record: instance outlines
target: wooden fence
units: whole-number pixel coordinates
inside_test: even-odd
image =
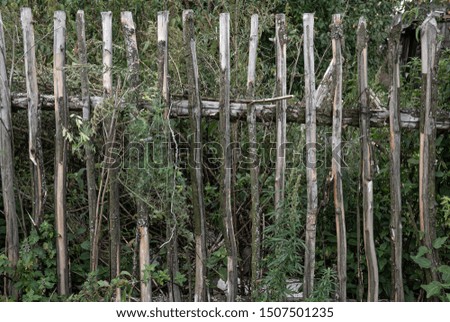
[[[286,52],[288,37],[285,15],[279,14],[275,16],[276,97],[255,99],[255,80],[258,45],[258,15],[252,15],[251,22],[246,99],[234,100],[230,99],[230,16],[226,13],[220,14],[220,96],[218,100],[207,100],[200,97],[194,18],[193,10],[183,11],[183,34],[188,95],[184,98],[171,96],[168,79],[168,12],[158,13],[158,69],[159,89],[165,105],[166,118],[189,117],[191,134],[190,148],[192,196],[195,243],[195,301],[206,301],[206,222],[202,159],[202,118],[219,118],[222,146],[230,147],[231,123],[236,118],[247,120],[251,154],[256,155],[256,121],[269,120],[276,123],[275,209],[277,216],[283,216],[286,163],[286,136],[287,122],[305,123],[307,154],[307,205],[303,297],[310,297],[314,288],[316,233],[318,213],[318,191],[316,162],[317,126],[332,125],[332,176],[336,219],[337,247],[338,300],[347,301],[347,250],[344,201],[340,163],[343,125],[360,127],[361,141],[364,242],[368,274],[368,301],[378,301],[378,267],[374,241],[372,153],[370,127],[390,127],[391,208],[392,282],[395,301],[403,301],[400,153],[401,128],[420,129],[420,228],[424,235],[423,244],[433,251],[426,255],[433,265],[429,271],[432,280],[436,280],[437,254],[432,246],[435,218],[434,168],[436,130],[450,131],[450,113],[436,110],[438,31],[435,18],[431,15],[423,22],[421,29],[423,96],[422,111],[399,109],[399,68],[401,15],[394,18],[388,41],[388,55],[390,82],[388,107],[384,107],[368,85],[367,57],[368,37],[365,18],[360,19],[357,32],[359,109],[343,109],[343,59],[342,50],[343,28],[341,14],[333,15],[331,28],[332,60],[320,83],[316,86],[314,54],[314,15],[306,13],[303,18],[303,45],[305,76],[305,91],[303,100],[293,101],[286,88]],[[23,8],[21,14],[27,94],[10,94],[5,62],[6,52],[3,25],[0,19],[0,92],[1,96],[0,161],[4,210],[7,226],[7,254],[13,266],[17,264],[19,253],[19,238],[13,180],[14,176],[11,120],[14,109],[27,109],[29,126],[29,156],[32,168],[33,205],[32,214],[33,224],[38,227],[42,220],[47,191],[44,174],[40,118],[41,111],[55,109],[55,167],[54,180],[58,284],[58,292],[63,295],[70,294],[66,217],[68,141],[63,134],[68,125],[69,110],[82,111],[84,121],[89,121],[92,110],[108,101],[115,105],[114,113],[106,118],[103,123],[107,143],[115,143],[117,114],[123,103],[114,96],[111,76],[113,45],[111,12],[102,12],[103,58],[103,97],[90,96],[87,62],[84,12],[79,10],[76,19],[81,82],[81,96],[67,97],[65,68],[66,16],[62,10],[54,13],[54,94],[39,93],[37,84],[34,33],[30,8]],[[95,271],[98,266],[100,224],[103,208],[99,198],[109,192],[110,278],[118,276],[120,269],[120,240],[119,185],[116,168],[102,168],[99,177],[95,177],[93,151],[87,147],[85,151],[89,213],[91,270]],[[228,301],[235,301],[237,294],[237,254],[232,200],[232,150],[225,147],[221,178],[221,206],[225,231],[224,236],[227,253]],[[261,225],[259,167],[250,168],[251,186],[252,259],[251,263],[252,285],[255,290],[261,275],[259,264],[261,260]],[[152,301],[151,283],[144,279],[144,271],[150,260],[148,224],[148,210],[144,204],[137,202],[138,213],[140,286],[142,301]],[[134,22],[130,12],[122,12],[121,19],[132,88],[139,85],[139,55]],[[176,238],[169,241],[168,262],[170,268],[176,267]],[[170,283],[169,300],[180,301],[180,291],[176,283]],[[152,109],[151,105],[136,94],[136,106]],[[331,97],[332,111],[324,109],[325,101]],[[12,285],[8,286],[11,294],[18,294]],[[120,289],[115,296],[120,299]]]

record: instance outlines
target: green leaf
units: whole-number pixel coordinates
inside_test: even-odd
[[[419,164],[419,160],[415,158],[411,158],[406,161],[410,164],[414,165],[418,165]]]
[[[121,271],[120,274],[121,276],[125,276],[132,277],[132,275],[127,271]]]
[[[81,243],[80,247],[85,250],[89,250],[90,248],[90,242],[91,241],[87,240],[85,241],[82,243]]]
[[[104,280],[101,280],[97,282],[98,286],[101,287],[109,287],[109,283],[108,282]]]
[[[437,270],[442,273],[442,280],[446,283],[450,283],[450,266],[446,265],[440,265]]]
[[[412,257],[413,260],[422,268],[430,268],[431,266],[431,261],[426,258],[422,257]]]
[[[416,257],[421,257],[426,254],[430,252],[429,251],[428,248],[424,246],[420,246],[418,252],[418,254],[414,257],[418,258]]]
[[[436,281],[434,281],[429,284],[425,285],[421,285],[421,286],[427,293],[427,298],[429,298],[436,295],[439,295],[440,291],[441,291],[442,287],[440,283]]]
[[[447,293],[446,295],[447,297],[447,301],[450,302],[450,293]]]
[[[433,242],[433,248],[438,249],[440,249],[445,243],[448,238],[449,237],[442,237],[435,239]]]
[[[183,274],[179,272],[176,272],[176,275],[174,280],[176,284],[181,285],[179,286],[183,286],[183,285],[187,280],[186,276]]]

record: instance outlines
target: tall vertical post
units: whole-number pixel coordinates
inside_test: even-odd
[[[401,165],[400,161],[401,153],[400,110],[400,62],[401,47],[400,38],[402,30],[402,25],[401,14],[397,14],[394,18],[388,40],[388,59],[390,80],[389,101],[390,129],[390,172],[391,206],[390,232],[392,253],[391,257],[392,265],[392,300],[398,302],[404,301],[403,281],[402,270],[402,235],[401,212]]]
[[[32,22],[33,18],[32,13],[30,8],[21,8],[21,20],[23,33],[24,53],[24,58],[27,90],[28,104],[29,145],[29,155],[32,166],[32,183],[33,191],[32,212],[35,227],[39,227],[43,219],[43,208],[47,192],[45,182],[42,147],[40,134],[41,120],[40,114],[39,93],[37,81],[35,50],[34,29]]]
[[[116,112],[116,107],[113,101],[112,86],[112,55],[113,51],[112,44],[112,12],[101,12],[102,22],[102,30],[103,48],[102,52],[103,68],[103,94],[105,103],[113,105],[104,123],[106,134],[106,145],[107,149],[106,153],[111,154],[115,147],[116,122],[117,118]],[[108,167],[107,171],[107,175],[109,182],[109,226],[110,248],[110,278],[113,279],[119,275],[120,271],[120,211],[119,196],[118,169],[117,159],[115,161],[110,154],[108,160],[111,162],[106,165]],[[120,301],[120,289],[116,289],[115,300]]]
[[[225,231],[224,237],[227,250],[227,281],[228,285],[227,300],[230,302],[236,300],[237,292],[237,249],[234,228],[231,200],[231,179],[232,153],[230,143],[231,137],[230,114],[230,17],[228,13],[222,13],[220,16],[220,26],[219,30],[220,64],[221,75],[220,80],[220,100],[219,104],[220,114],[220,129],[222,137],[223,161],[221,181],[221,206],[224,223]]]
[[[342,182],[341,164],[342,154],[341,148],[342,136],[342,65],[343,63],[342,50],[343,27],[340,13],[333,15],[333,21],[331,29],[334,70],[334,90],[333,113],[332,142],[332,173],[334,188],[334,198],[336,222],[337,244],[337,271],[338,283],[337,296],[339,301],[346,301],[347,265],[347,254],[346,231],[344,202]]]
[[[314,51],[314,15],[306,12],[303,16],[304,42],[304,59],[305,81],[305,91],[306,113],[305,117],[306,129],[306,168],[307,190],[307,205],[305,255],[304,276],[304,298],[310,297],[313,291],[315,270],[315,261],[316,229],[318,206],[317,193],[316,145],[316,127],[315,78]]]
[[[56,11],[54,15],[54,64],[53,68],[54,80],[55,114],[56,129],[55,140],[55,173],[54,177],[55,203],[56,231],[57,235],[56,239],[58,288],[59,295],[66,295],[70,294],[69,283],[68,247],[66,218],[67,170],[67,140],[64,138],[63,131],[68,128],[68,112],[66,86],[65,71],[65,50],[66,22],[66,14],[62,11]]]
[[[97,195],[95,172],[94,150],[91,142],[85,146],[86,174],[88,194],[89,225],[90,239],[90,271],[97,271],[98,261],[98,238],[95,236],[98,229],[97,225],[99,221],[97,217],[96,207]],[[88,77],[87,54],[85,30],[85,19],[83,10],[79,10],[76,15],[77,29],[77,42],[80,67],[81,91],[82,98],[83,120],[84,124],[89,124],[91,111],[90,106],[89,81]]]
[[[251,246],[252,250],[251,265],[251,282],[252,298],[255,299],[258,293],[258,282],[261,277],[260,263],[261,259],[261,222],[259,186],[259,161],[257,149],[257,145],[255,106],[253,103],[248,105],[247,117],[249,141],[249,152],[253,161],[250,167],[251,185],[251,198],[252,202],[250,215],[252,223],[252,237]],[[251,16],[251,24],[249,46],[249,55],[247,77],[247,98],[254,99],[255,95],[256,67],[258,40],[258,33],[259,19],[257,13]]]
[[[360,116],[361,147],[362,171],[361,175],[363,196],[363,215],[364,237],[364,242],[368,273],[368,296],[367,298],[369,302],[378,301],[379,278],[378,273],[378,267],[374,240],[373,217],[373,201],[372,154],[370,136],[370,127],[369,108],[368,104],[369,98],[368,80],[367,59],[367,36],[366,21],[362,16],[359,21],[357,32],[358,70],[358,89],[360,101],[359,102],[361,111]]]
[[[422,107],[420,125],[420,152],[419,175],[419,203],[420,229],[423,234],[422,244],[430,251],[425,255],[431,264],[426,273],[428,283],[439,280],[437,269],[439,265],[439,260],[437,250],[431,245],[436,238],[435,177],[436,141],[436,116],[437,94],[437,74],[439,47],[437,37],[439,32],[435,18],[431,15],[423,22],[421,29],[422,86]]]
[[[174,172],[177,172],[178,168],[173,156],[172,141],[173,139],[169,130],[170,124],[170,96],[169,85],[168,62],[168,33],[169,11],[158,12],[158,33],[157,37],[158,43],[158,81],[160,93],[165,107],[164,118],[166,122],[164,129],[164,135],[167,140],[167,153],[169,166],[174,168]],[[169,241],[167,245],[167,263],[170,279],[168,283],[169,295],[169,301],[173,301],[177,302],[181,301],[181,293],[180,288],[177,284],[175,279],[179,271],[178,248],[178,231],[176,214],[172,213],[170,202],[166,207],[166,235]],[[167,190],[170,194],[175,188],[175,177],[171,176],[172,184]]]
[[[19,233],[16,210],[14,188],[14,182],[13,149],[12,145],[13,141],[12,128],[10,91],[6,68],[6,49],[2,18],[0,12],[0,158],[1,180],[4,213],[6,222],[6,253],[12,269],[14,272],[17,265],[19,257]],[[14,286],[12,281],[11,276],[7,276],[8,280],[5,284],[6,294],[12,296],[13,300],[17,300],[18,292]]]
[[[287,104],[286,100],[281,100],[276,102],[276,148],[275,183],[275,206],[276,216],[279,217],[283,212],[284,207],[285,185],[285,175],[286,161],[285,157],[286,151],[286,114]],[[285,16],[284,14],[277,14],[275,18],[275,35],[276,57],[276,91],[278,96],[285,96],[287,92],[286,71],[286,58],[287,36]]]
[[[136,198],[136,206],[138,215],[137,222],[139,257],[139,266],[140,292],[141,302],[151,302],[152,298],[152,289],[151,278],[145,278],[145,272],[146,268],[150,263],[149,232],[148,229],[149,224],[148,209],[145,201],[141,200],[141,196]],[[129,82],[133,103],[137,105],[140,97],[139,84],[140,86],[139,67],[139,56],[136,35],[136,29],[131,12],[126,11],[121,13],[121,21],[125,40],[125,44],[127,55],[127,63],[130,74],[129,75]]]
[[[190,137],[190,172],[192,184],[192,197],[194,220],[195,250],[195,280],[194,301],[198,302],[207,301],[207,288],[206,281],[207,271],[206,262],[207,258],[206,239],[206,219],[204,199],[203,176],[202,138],[201,131],[201,113],[202,105],[199,90],[199,78],[194,23],[194,14],[192,10],[185,10],[183,13],[183,32],[184,44],[186,55],[186,66],[188,82],[188,104],[190,123],[192,134]]]

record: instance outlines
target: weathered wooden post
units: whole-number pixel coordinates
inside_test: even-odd
[[[173,171],[176,172],[178,168],[173,156],[172,143],[173,139],[170,132],[170,94],[169,85],[168,62],[168,33],[169,11],[158,12],[158,33],[157,37],[158,43],[158,83],[161,96],[165,107],[164,118],[166,122],[164,128],[164,135],[167,140],[167,157],[169,166],[174,168]],[[181,291],[175,280],[175,278],[179,272],[178,247],[178,231],[176,215],[171,210],[171,204],[168,203],[165,210],[166,216],[166,234],[168,242],[167,247],[167,263],[170,279],[168,284],[169,294],[169,301],[177,302],[181,301]],[[172,177],[172,187],[169,188],[168,191],[175,189],[175,177]]]
[[[65,48],[66,26],[66,14],[62,11],[56,11],[54,15],[54,69],[53,67],[54,81],[55,111],[56,132],[55,137],[55,173],[54,177],[55,199],[55,211],[57,240],[56,244],[57,256],[58,292],[61,296],[70,294],[69,283],[68,244],[67,235],[66,213],[67,175],[67,141],[64,136],[64,130],[68,128],[68,113],[65,72]]]
[[[97,270],[98,260],[98,238],[96,238],[96,231],[99,229],[96,226],[99,220],[97,217],[96,207],[97,195],[95,171],[95,164],[93,148],[90,143],[85,146],[86,174],[88,194],[89,225],[90,239],[90,267],[91,271]],[[80,70],[82,109],[83,121],[85,124],[89,124],[91,112],[90,107],[90,99],[89,86],[87,54],[85,30],[85,19],[83,10],[79,10],[76,15],[77,29],[77,41],[79,58]]]
[[[37,81],[35,50],[34,29],[32,22],[32,13],[30,8],[21,8],[21,20],[22,24],[25,59],[24,58],[26,79],[28,103],[29,146],[29,154],[32,165],[32,176],[33,196],[32,209],[34,225],[39,227],[43,219],[43,208],[47,193],[46,188],[44,172],[42,147],[40,133],[41,120],[40,116],[39,93]]]
[[[107,167],[107,176],[109,184],[109,225],[110,247],[110,279],[117,278],[120,273],[120,220],[119,187],[118,176],[119,166],[118,161],[113,158],[111,154],[115,148],[117,112],[112,91],[112,56],[113,52],[112,41],[112,12],[101,12],[102,22],[102,31],[103,47],[102,51],[103,71],[103,90],[104,104],[107,104],[110,110],[104,122],[104,126],[106,134],[106,146],[109,163],[104,165]],[[115,295],[116,301],[120,301],[121,296],[119,287]]]
[[[364,241],[367,265],[368,269],[368,302],[378,301],[378,290],[379,286],[378,267],[374,240],[373,217],[373,192],[372,169],[372,155],[370,136],[370,127],[369,106],[368,102],[369,98],[367,62],[367,36],[366,21],[362,16],[359,21],[357,32],[358,78],[358,86],[360,109],[361,154],[362,162],[362,174],[361,174],[363,197],[363,213]]]
[[[305,113],[306,133],[306,167],[307,189],[307,205],[306,228],[304,279],[304,286],[303,288],[304,298],[310,297],[313,291],[315,268],[316,223],[317,223],[318,202],[317,197],[317,180],[316,157],[316,111],[315,92],[316,94],[315,81],[314,52],[314,15],[306,12],[303,16],[304,42],[304,58],[305,80],[305,93],[306,109]]]
[[[390,125],[390,178],[391,200],[391,212],[390,229],[392,253],[391,259],[392,263],[392,300],[399,302],[404,301],[403,281],[402,270],[402,236],[401,213],[401,165],[400,160],[401,154],[400,109],[400,68],[399,63],[401,51],[401,47],[400,38],[402,30],[402,24],[401,15],[397,14],[394,18],[388,40],[388,59],[390,80],[389,101]]]
[[[3,206],[6,224],[6,254],[14,272],[19,259],[19,233],[15,201],[14,186],[14,175],[12,137],[11,103],[10,92],[6,68],[6,49],[2,18],[0,12],[0,164],[3,202]],[[18,291],[13,285],[12,278],[10,281],[11,276],[7,276],[6,288],[6,294],[12,296],[12,300],[17,300]]]
[[[220,16],[219,40],[220,58],[220,68],[221,72],[220,81],[220,101],[219,105],[220,113],[220,129],[222,137],[223,161],[221,179],[221,206],[225,229],[224,236],[227,252],[227,281],[228,285],[227,300],[231,302],[236,300],[238,276],[237,273],[237,249],[235,237],[231,199],[231,180],[232,154],[230,142],[231,138],[230,111],[230,17],[228,13],[221,13]]]
[[[149,228],[148,209],[145,201],[141,200],[139,195],[136,199],[136,206],[138,215],[137,222],[139,253],[139,266],[140,292],[141,302],[151,302],[152,298],[152,290],[151,277],[146,279],[145,276],[145,269],[150,263],[149,235],[148,228]],[[136,35],[136,29],[131,12],[125,11],[127,12],[121,12],[121,20],[124,36],[127,55],[127,65],[130,71],[129,80],[130,88],[132,95],[133,103],[137,105],[140,97],[140,93],[139,88],[140,84],[139,69],[139,56]]]
[[[430,261],[430,267],[427,271],[427,283],[439,280],[437,269],[439,265],[439,260],[437,250],[432,246],[433,242],[436,238],[435,177],[436,141],[436,116],[437,94],[437,75],[439,48],[440,47],[437,38],[439,32],[436,21],[432,14],[426,18],[421,27],[421,47],[422,69],[422,107],[420,125],[420,152],[419,175],[419,197],[420,229],[423,234],[422,244],[430,251],[426,254],[426,258]]]
[[[194,23],[194,14],[192,10],[185,10],[183,13],[183,32],[184,44],[186,55],[186,64],[188,83],[188,106],[191,130],[192,131],[190,145],[190,172],[192,184],[192,196],[194,219],[195,251],[195,288],[194,301],[198,302],[207,301],[206,270],[207,251],[206,246],[206,218],[204,200],[203,175],[202,139],[201,128],[202,104],[199,91],[199,80]]]
[[[341,165],[342,153],[341,149],[342,137],[342,63],[343,65],[342,49],[343,27],[340,13],[333,15],[333,23],[331,29],[332,45],[334,69],[334,91],[333,114],[332,141],[332,173],[334,188],[334,198],[336,221],[337,245],[337,271],[338,279],[337,300],[346,302],[347,263],[347,254],[346,231],[344,202],[342,182]]]
[[[285,185],[285,174],[286,162],[285,158],[286,150],[286,114],[287,104],[286,100],[281,100],[276,102],[276,148],[275,183],[275,205],[276,217],[282,215],[284,207]],[[286,57],[287,35],[285,18],[285,14],[277,14],[275,18],[276,23],[275,28],[276,64],[276,90],[277,96],[285,96],[287,92],[286,71]]]
[[[251,198],[252,202],[251,206],[250,215],[252,223],[252,238],[251,245],[252,249],[251,266],[251,286],[253,299],[257,298],[258,282],[261,277],[260,265],[261,257],[260,248],[261,250],[261,217],[259,200],[260,196],[259,191],[259,161],[257,149],[256,121],[255,108],[255,104],[249,104],[247,108],[247,117],[249,141],[249,152],[253,161],[250,166],[251,186]],[[249,55],[247,77],[247,98],[254,99],[255,95],[256,67],[258,40],[258,31],[259,19],[257,13],[251,16],[251,24],[249,46]]]

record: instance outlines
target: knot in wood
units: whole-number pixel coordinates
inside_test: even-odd
[[[358,39],[356,47],[358,53],[360,53],[363,49],[367,47],[367,44],[369,39],[368,35],[365,35],[361,40],[358,36]]]
[[[137,221],[137,226],[140,227],[148,227],[148,222],[147,220],[143,218],[139,218]]]
[[[342,39],[343,37],[343,29],[342,24],[333,24],[331,30],[331,38],[334,39]]]

